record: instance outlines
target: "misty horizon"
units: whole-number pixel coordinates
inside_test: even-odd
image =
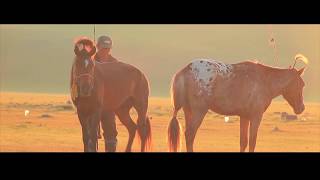
[[[306,84],[304,95],[306,101],[315,102],[320,102],[320,86],[319,82],[320,72],[320,41],[320,25],[273,25],[272,32],[269,25],[96,25],[96,38],[102,35],[108,35],[113,39],[114,45],[112,55],[121,61],[134,65],[146,74],[150,84],[152,97],[169,97],[171,79],[174,73],[196,58],[210,58],[231,64],[247,60],[257,60],[261,63],[271,66],[286,68],[293,64],[293,57],[300,52],[309,58],[309,64],[303,78]],[[93,25],[0,25],[1,91],[65,94],[69,94],[69,81],[71,65],[74,57],[73,46],[74,39],[80,36],[86,36],[93,39]],[[274,50],[270,45],[271,32],[275,36],[277,48],[278,62],[275,62]],[[303,64],[296,65],[300,68]]]

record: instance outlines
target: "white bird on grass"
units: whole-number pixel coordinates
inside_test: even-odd
[[[29,110],[25,110],[24,114],[26,118],[30,113],[30,111]]]

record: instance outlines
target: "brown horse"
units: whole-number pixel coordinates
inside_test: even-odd
[[[150,121],[147,115],[149,88],[148,80],[142,72],[133,66],[122,62],[104,63],[99,63],[98,61],[94,61],[92,57],[95,53],[96,49],[92,41],[87,38],[81,38],[76,42],[74,51],[76,56],[72,69],[71,78],[71,93],[73,101],[77,108],[79,120],[82,128],[84,147],[85,151],[97,151],[97,135],[100,119],[101,121],[101,113],[105,111],[110,112],[115,112],[119,119],[129,131],[129,138],[126,150],[127,152],[131,151],[132,144],[137,130],[140,138],[141,146],[141,151],[145,151],[150,148],[151,138],[151,130]],[[138,116],[137,125],[131,118],[129,112],[132,107],[136,109]],[[105,131],[104,121],[102,121],[103,130]],[[105,142],[105,148],[107,151],[107,145]]]
[[[183,108],[185,119],[185,133],[186,147],[188,152],[193,152],[193,145],[196,133],[206,114],[210,110],[223,115],[235,115],[240,116],[240,151],[244,152],[248,143],[248,128],[250,123],[249,151],[253,152],[255,148],[258,129],[263,115],[273,99],[281,94],[290,105],[296,114],[302,113],[305,109],[302,94],[304,83],[301,76],[305,68],[298,70],[293,67],[286,69],[275,68],[249,61],[242,62],[235,64],[225,64],[218,61],[203,59],[197,59],[175,74],[172,82],[171,91],[174,108],[173,117],[168,128],[168,142],[170,151],[180,151],[180,141],[181,127],[176,117],[179,110]]]
[[[95,54],[96,50],[91,40],[84,38],[80,38],[76,43],[74,50],[76,56],[73,63],[71,72],[70,81],[70,85],[71,95],[73,103],[76,107],[78,116],[82,129],[82,133],[84,148],[84,152],[93,152],[97,151],[98,147],[97,137],[98,125],[100,121],[101,115],[101,110],[102,102],[97,96],[96,80],[93,73],[94,69],[94,64],[91,57]]]

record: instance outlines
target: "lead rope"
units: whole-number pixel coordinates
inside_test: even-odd
[[[275,39],[273,31],[273,29],[272,25],[269,25],[270,38],[269,41],[270,47],[271,45],[274,51],[274,55],[275,61],[276,62],[278,61],[277,48]]]

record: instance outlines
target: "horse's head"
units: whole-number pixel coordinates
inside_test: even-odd
[[[76,56],[75,65],[75,79],[77,84],[79,88],[79,96],[82,97],[86,96],[90,96],[92,92],[94,84],[94,62],[92,58],[92,57],[96,52],[96,48],[92,40],[89,39],[84,37],[82,38],[81,38],[75,42],[74,51]]]
[[[290,71],[292,71],[292,76],[290,81],[288,85],[285,87],[283,93],[282,91],[282,95],[288,102],[293,109],[296,114],[301,114],[304,110],[305,108],[303,100],[303,89],[305,85],[305,84],[301,76],[305,69],[305,68],[298,70],[294,68],[291,68]]]

